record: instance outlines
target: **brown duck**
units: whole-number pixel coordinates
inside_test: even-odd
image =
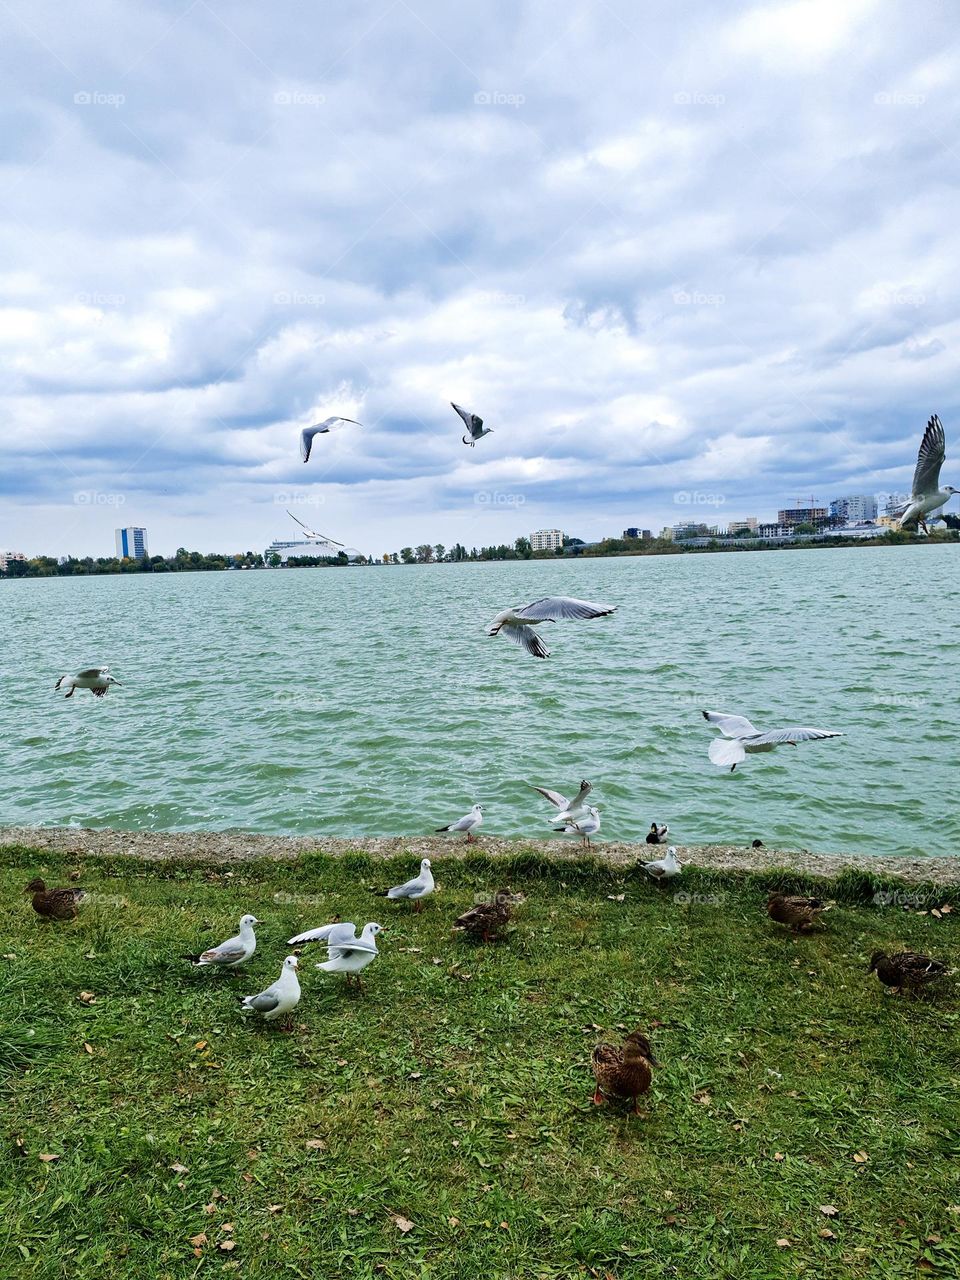
[[[810,929],[818,920],[821,913],[830,905],[817,898],[771,893],[768,898],[767,913],[777,923],[788,926],[795,934]]]
[[[502,938],[504,930],[512,918],[511,906],[520,901],[520,896],[512,894],[509,889],[500,889],[488,900],[479,903],[465,912],[456,919],[453,927],[481,940],[485,943]]]
[[[61,888],[47,889],[44,880],[36,877],[25,887],[25,892],[32,894],[32,904],[34,911],[45,918],[63,920],[70,920],[76,918],[78,911],[78,903],[85,896],[83,890],[76,888]]]
[[[592,1053],[592,1069],[596,1084],[593,1103],[599,1105],[606,1099],[633,1100],[632,1114],[639,1114],[638,1097],[649,1090],[652,1079],[652,1067],[661,1065],[655,1057],[650,1042],[642,1032],[637,1030],[626,1037],[621,1048],[605,1043],[597,1044]]]
[[[915,993],[917,989],[943,976],[947,969],[946,964],[922,954],[906,951],[889,955],[881,949],[872,953],[868,972],[876,972],[880,981],[894,992],[901,993],[905,987]]]

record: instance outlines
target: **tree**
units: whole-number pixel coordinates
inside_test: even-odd
[[[433,547],[429,544],[421,544],[416,549],[416,559],[418,563],[430,563],[433,559]]]
[[[444,544],[437,543],[434,548],[434,557],[437,562],[440,562],[444,560],[446,553],[446,549]]]
[[[415,556],[413,549],[409,547],[405,547],[401,549],[400,554],[401,559],[404,564],[409,564],[414,562]]]
[[[532,552],[531,542],[528,537],[522,536],[516,539],[515,544],[515,550],[518,557],[525,559],[531,558]]]

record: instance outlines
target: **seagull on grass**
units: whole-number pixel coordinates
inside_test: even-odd
[[[367,922],[360,936],[352,941],[342,940],[329,947],[327,961],[316,964],[316,968],[329,973],[344,973],[349,987],[352,978],[356,980],[356,985],[362,990],[360,974],[379,955],[376,943],[376,936],[383,932],[383,926],[375,922]]]
[[[583,780],[580,785],[580,789],[574,799],[570,801],[560,793],[531,784],[527,784],[540,794],[560,812],[550,819],[551,824],[555,822],[565,823],[578,820],[587,815],[586,798],[592,790],[592,785],[588,780]]]
[[[818,740],[843,736],[840,732],[800,726],[790,727],[763,732],[755,727],[746,717],[716,712],[702,711],[703,718],[718,728],[723,736],[712,741],[708,751],[710,760],[719,767],[730,766],[731,773],[744,760],[747,754],[769,752],[781,745],[795,746],[800,742]]]
[[[349,424],[363,426],[359,422],[339,416],[333,416],[313,426],[305,428],[301,431],[300,442],[300,450],[303,463],[309,462],[313,440],[316,435],[329,433],[333,429],[342,424]]]
[[[929,533],[925,518],[949,501],[950,497],[960,492],[951,486],[940,487],[940,471],[945,458],[945,432],[938,416],[934,414],[929,420],[920,446],[909,501],[900,514],[899,527],[903,529],[915,528],[919,524],[925,533]]]
[[[643,868],[652,879],[663,882],[681,874],[682,867],[677,858],[677,848],[670,845],[664,858],[643,863]]]
[[[419,875],[399,885],[389,888],[384,895],[390,900],[409,900],[414,902],[416,911],[420,912],[422,900],[434,893],[435,883],[431,868],[431,862],[429,858],[421,859]],[[443,829],[457,829],[455,824],[453,827]]]
[[[71,698],[77,689],[89,689],[95,697],[101,698],[106,695],[110,686],[115,684],[120,685],[119,681],[109,673],[109,667],[99,667],[82,670],[74,675],[64,675],[60,677],[54,686],[55,690],[66,689],[66,699]]]
[[[492,621],[487,633],[491,637],[501,634],[521,646],[534,657],[547,659],[550,652],[539,635],[533,628],[544,622],[553,622],[567,620],[591,619],[611,614],[617,607],[593,603],[569,597],[547,597],[525,605],[502,611]]]
[[[298,934],[288,940],[287,946],[301,945],[315,941],[326,942],[329,946],[333,946],[340,942],[350,942],[355,941],[357,937],[355,924],[351,922],[343,922],[338,921]]]
[[[452,407],[463,421],[469,434],[462,437],[462,442],[470,447],[475,447],[476,443],[486,435],[492,433],[492,428],[484,428],[483,421],[479,416],[451,401]]]
[[[253,926],[262,923],[253,914],[246,914],[240,920],[238,934],[217,946],[197,955],[186,955],[182,957],[191,961],[197,967],[215,966],[221,968],[234,968],[246,962],[254,953],[257,945]]]
[[[259,994],[241,998],[241,1006],[244,1014],[255,1012],[261,1014],[266,1022],[272,1022],[286,1016],[288,1030],[292,1028],[292,1013],[301,999],[301,990],[297,975],[298,959],[294,954],[285,958],[279,979]]]

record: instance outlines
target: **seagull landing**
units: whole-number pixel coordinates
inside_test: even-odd
[[[60,677],[54,686],[55,690],[66,689],[65,697],[69,700],[77,689],[88,689],[98,698],[105,697],[111,684],[121,685],[119,681],[109,674],[109,667],[101,667],[82,670],[74,675],[64,675]]]
[[[541,623],[568,620],[591,619],[611,614],[617,607],[597,604],[568,597],[547,597],[523,606],[502,611],[492,621],[487,633],[491,637],[501,634],[521,646],[534,657],[547,659],[550,652],[534,628]]]
[[[349,424],[363,426],[357,421],[337,416],[333,416],[320,423],[302,430],[300,440],[300,449],[302,460],[305,464],[309,461],[313,440],[316,435],[328,433],[339,424]]]
[[[469,434],[462,437],[462,442],[470,447],[475,447],[477,441],[492,432],[492,428],[484,428],[482,419],[468,410],[452,402],[451,406],[461,418],[466,426]]]
[[[589,781],[583,780],[580,785],[580,789],[573,801],[568,801],[566,797],[554,791],[531,784],[526,784],[539,793],[560,812],[550,819],[551,824],[555,822],[565,823],[578,820],[586,816],[587,808],[585,804],[586,798],[592,790],[592,785]]]
[[[479,804],[474,804],[468,814],[448,825],[435,829],[437,833],[456,832],[466,832],[467,843],[476,841],[472,832],[483,823],[483,806]],[[429,867],[429,860],[425,860],[427,867]]]
[[[301,999],[301,991],[297,975],[298,959],[293,954],[284,960],[280,976],[277,981],[257,995],[242,997],[241,1006],[243,1014],[254,1012],[261,1014],[266,1022],[275,1021],[286,1015],[288,1030],[292,1029],[292,1013]]]
[[[708,753],[712,762],[719,767],[730,766],[731,773],[745,758],[746,754],[768,752],[783,744],[795,746],[800,742],[844,736],[840,732],[797,726],[762,732],[753,726],[746,717],[715,712],[702,711],[703,718],[718,728],[723,736],[712,741]]]
[[[934,414],[929,420],[921,443],[914,475],[910,499],[900,515],[899,528],[906,529],[919,525],[925,533],[929,533],[925,518],[949,501],[950,497],[960,491],[948,485],[941,488],[939,477],[945,454],[945,433],[938,416]]]
[[[580,837],[582,847],[591,848],[591,837],[599,831],[601,823],[599,809],[587,805],[584,816],[574,821],[567,822],[565,826],[553,829],[569,834],[574,834]]]

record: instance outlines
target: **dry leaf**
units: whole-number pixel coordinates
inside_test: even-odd
[[[236,1245],[235,1241],[229,1239],[218,1242],[218,1249],[225,1252],[229,1252],[235,1249]]]
[[[221,1224],[220,1230],[224,1233],[232,1233],[234,1230],[234,1224],[231,1222]]]
[[[284,1206],[281,1204],[268,1204],[267,1209],[268,1213],[273,1214],[280,1212]]]
[[[249,1161],[255,1161],[260,1157],[261,1153],[258,1149],[249,1149],[246,1154]]]
[[[457,1227],[460,1223],[460,1219],[456,1217],[452,1216],[447,1219],[449,1227]]]
[[[618,902],[624,902],[626,894],[624,893],[617,895],[607,895],[607,900]]]
[[[693,1101],[701,1105],[708,1106],[712,1103],[712,1095],[706,1090],[701,1090],[693,1095]]]
[[[930,914],[937,919],[942,919],[942,911],[935,908],[931,910]]]
[[[418,1071],[410,1074],[408,1077],[409,1080],[418,1080],[422,1078],[422,1073]]]
[[[355,1217],[359,1215],[360,1211],[358,1208],[348,1208],[346,1211],[348,1216]]]
[[[216,1205],[213,1203],[209,1203],[204,1206],[204,1211],[207,1215],[211,1215],[216,1212]]]
[[[93,1046],[88,1042],[84,1042],[83,1047],[85,1052],[90,1055],[93,1055],[94,1051]]]
[[[942,1242],[942,1237],[937,1234],[930,1234],[925,1238],[925,1242],[929,1244],[938,1244]]]
[[[819,1211],[825,1216],[831,1217],[837,1215],[838,1211],[834,1205],[819,1205]]]
[[[665,1216],[663,1220],[665,1225],[675,1225],[677,1221],[676,1215],[670,1214]]]
[[[398,1230],[405,1234],[412,1230],[415,1224],[408,1219],[400,1215],[392,1215],[392,1219]]]
[[[83,1004],[90,1005],[96,1002],[96,997],[94,993],[86,991],[80,991],[78,998]]]
[[[169,1166],[170,1170],[176,1173],[181,1174],[188,1172],[188,1167],[178,1163],[174,1163],[173,1165]]]
[[[773,1157],[774,1161],[779,1162],[784,1161],[785,1157],[784,1153],[780,1152],[775,1152]]]
[[[207,1242],[208,1237],[205,1232],[200,1232],[189,1240],[191,1244],[198,1248]]]
[[[62,1154],[56,1153],[43,1153],[38,1157],[41,1162],[49,1163],[60,1159]]]
[[[860,1164],[864,1164],[868,1162],[869,1158],[866,1152],[862,1151],[855,1152],[852,1158],[855,1163]]]
[[[823,1228],[819,1230],[818,1235],[823,1239],[836,1239],[835,1234],[828,1228]]]
[[[208,1042],[205,1040],[200,1040],[194,1044],[194,1049],[201,1051],[207,1047]]]
[[[498,1224],[500,1229],[505,1230],[509,1230],[509,1223],[505,1221],[502,1221]]]
[[[940,909],[942,914],[948,914],[952,913],[953,909],[950,904],[943,904]]]
[[[775,1241],[777,1248],[783,1249],[791,1247],[791,1242],[786,1238],[781,1238]]]
[[[309,1139],[305,1144],[308,1149],[325,1150],[326,1148],[326,1144],[324,1140],[320,1139]]]

